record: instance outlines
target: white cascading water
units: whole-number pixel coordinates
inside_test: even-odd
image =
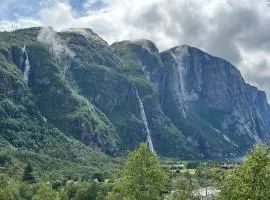
[[[26,57],[25,62],[24,77],[25,82],[27,82],[28,84],[29,78],[29,74],[31,66],[30,65],[27,50],[26,52],[26,48],[24,45],[23,49],[23,53],[24,52]]]
[[[166,74],[165,72],[163,76],[162,87],[162,91],[161,95],[162,93],[161,100],[161,105],[163,105],[164,101],[164,97],[165,93],[164,95],[165,91],[164,92],[165,88],[165,82],[166,78]]]
[[[44,122],[47,122],[47,118],[44,116],[42,116]]]
[[[183,53],[183,49],[178,49],[180,50],[177,50],[176,54],[171,52],[171,54],[173,58],[177,64],[178,80],[180,82],[176,82],[174,83],[178,85],[175,86],[176,90],[176,94],[178,97],[178,99],[180,106],[181,111],[184,118],[186,119],[186,113],[185,104],[186,94],[185,89],[184,78],[183,73],[184,75],[185,70],[183,66],[183,56],[184,56],[186,52],[184,51]],[[180,93],[179,90],[179,83],[180,85]]]
[[[183,75],[184,71],[184,69],[181,65],[181,62],[178,62],[178,71],[180,79],[180,87],[182,96],[181,99],[181,108],[183,115],[183,116],[186,120],[185,102],[185,94],[186,96],[185,92],[184,79]]]
[[[154,149],[151,136],[150,131],[148,125],[146,116],[143,104],[140,98],[136,87],[135,86],[136,95],[139,102],[141,115],[142,118],[146,129],[147,135],[147,140],[150,150],[150,151],[154,153]]]

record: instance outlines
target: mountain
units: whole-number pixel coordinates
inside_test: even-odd
[[[186,139],[202,153],[206,157],[210,156],[218,157],[226,155],[232,155],[246,151],[254,143],[270,141],[270,108],[267,102],[265,93],[246,83],[238,70],[228,62],[222,59],[210,55],[196,48],[185,45],[179,46],[160,53],[153,42],[145,40],[133,41],[127,41],[119,42],[112,45],[119,56],[123,59],[127,61],[131,60],[139,65],[146,78],[151,81],[158,94],[160,105],[164,113],[184,135]]]
[[[24,165],[28,162],[34,162],[33,165],[39,172],[40,177],[46,179],[57,176],[62,177],[74,177],[91,176],[94,172],[105,171],[111,171],[114,165],[114,161],[92,145],[86,145],[80,141],[90,140],[88,133],[93,130],[101,134],[106,132],[106,138],[115,133],[113,127],[104,115],[84,98],[78,95],[77,91],[71,88],[63,76],[54,56],[50,57],[48,46],[37,42],[37,35],[41,29],[29,29],[10,33],[4,32],[0,34],[0,148],[0,158],[10,158],[13,167],[11,173],[17,175],[23,172]],[[110,144],[107,145],[107,149],[113,147],[114,140],[110,140]],[[85,129],[79,126],[85,124]],[[80,128],[80,133],[75,131]],[[92,138],[91,142],[96,142]],[[89,126],[91,120],[91,126]]]
[[[198,49],[186,46],[180,46],[161,53],[161,58],[167,70],[167,76],[169,77],[165,83],[167,86],[163,105],[165,113],[173,119],[173,116],[182,113],[184,119],[190,119],[193,124],[200,123],[196,118],[199,117],[198,120],[206,122],[203,126],[208,126],[209,132],[205,136],[207,139],[206,145],[216,148],[226,148],[227,144],[219,144],[215,141],[211,144],[211,138],[215,138],[219,141],[224,140],[241,150],[243,150],[252,144],[260,142],[269,142],[269,135],[270,131],[269,126],[270,107],[267,103],[266,97],[264,92],[260,91],[246,83],[237,69],[228,62],[222,59],[214,57]],[[198,141],[197,136],[188,135],[195,143]],[[180,123],[174,119],[175,124]]]
[[[227,61],[210,55],[198,49],[184,45],[176,47],[160,53],[158,49],[153,42],[146,40],[116,42],[110,45],[90,29],[70,29],[58,32],[50,28],[31,28],[8,32],[0,32],[0,89],[1,93],[0,100],[1,119],[0,124],[0,141],[3,145],[42,154],[71,160],[70,151],[76,153],[76,149],[83,149],[85,155],[88,151],[95,152],[97,148],[109,155],[114,156],[122,155],[147,139],[150,133],[155,151],[161,156],[189,158],[232,156],[244,153],[256,142],[270,142],[270,109],[264,92],[246,83],[238,70]],[[79,146],[67,150],[66,146],[70,139]],[[55,138],[61,138],[58,142]]]

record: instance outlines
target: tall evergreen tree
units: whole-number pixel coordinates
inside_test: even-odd
[[[29,183],[31,184],[36,182],[36,181],[35,177],[33,173],[33,169],[31,163],[28,163],[24,169],[24,172],[22,180],[25,182]]]

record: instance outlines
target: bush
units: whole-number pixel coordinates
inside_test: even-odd
[[[98,173],[94,173],[92,177],[92,179],[97,179],[99,182],[104,181],[105,177],[104,179],[104,174],[102,173],[96,172]]]
[[[2,166],[7,164],[10,163],[11,159],[9,155],[8,156],[7,152],[3,151],[4,152],[0,152],[0,165],[2,165]]]
[[[189,169],[196,169],[199,165],[201,163],[197,162],[189,162],[186,164],[186,168]]]
[[[62,182],[60,181],[54,181],[52,184],[52,188],[55,190],[60,188],[62,186]]]

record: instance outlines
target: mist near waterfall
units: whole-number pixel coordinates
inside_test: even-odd
[[[67,45],[65,41],[64,41],[58,36],[56,31],[55,31],[50,27],[46,27],[41,29],[37,37],[38,41],[39,41],[48,45],[49,45],[50,49],[59,60],[62,56],[66,56],[73,57],[75,56],[75,54]]]

